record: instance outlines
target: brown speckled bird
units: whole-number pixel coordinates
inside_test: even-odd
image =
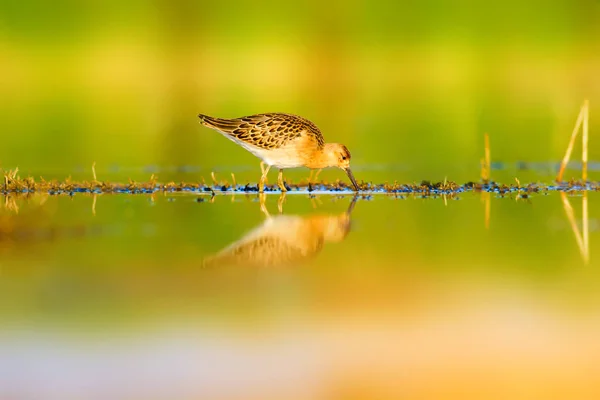
[[[279,168],[278,181],[278,186],[283,193],[287,190],[283,181],[283,170],[289,168],[305,167],[318,170],[330,167],[336,167],[344,170],[350,179],[355,190],[360,190],[350,168],[351,154],[344,145],[336,143],[325,143],[322,133],[316,125],[307,119],[295,115],[280,113],[267,113],[231,119],[216,118],[199,114],[200,122],[204,125],[219,132],[229,139],[240,145],[262,160],[261,165],[262,174],[259,184],[259,191],[263,192],[267,175],[271,167]]]
[[[351,214],[356,202],[356,196],[351,202],[346,212],[338,215],[329,214],[304,216],[292,215],[279,215],[271,217],[265,206],[261,197],[261,208],[267,219],[259,226],[217,253],[203,258],[203,267],[230,266],[257,267],[282,267],[300,265],[313,258],[321,252],[325,243],[338,243],[343,241],[349,233],[351,228]]]

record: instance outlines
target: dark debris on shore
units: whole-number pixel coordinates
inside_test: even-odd
[[[204,183],[175,182],[159,183],[153,176],[148,182],[136,182],[131,180],[127,183],[118,183],[102,182],[97,180],[76,182],[68,178],[63,181],[28,178],[23,179],[17,176],[17,171],[10,171],[4,174],[4,181],[0,188],[0,194],[6,195],[11,194],[45,193],[51,195],[74,195],[78,193],[95,194],[136,194],[171,193],[189,193],[209,195],[230,194],[234,193],[247,194],[258,193],[257,184],[231,184],[227,182],[215,182],[211,185]],[[495,193],[501,196],[513,193],[541,193],[553,191],[571,192],[592,191],[600,191],[600,182],[585,182],[572,180],[567,182],[521,184],[517,181],[511,185],[494,182],[468,182],[461,185],[451,181],[436,182],[424,181],[419,183],[401,184],[396,182],[379,184],[361,182],[360,187],[362,192],[372,194],[389,194],[394,195],[416,194],[424,196],[456,195],[467,192],[484,192]],[[323,182],[312,184],[304,181],[297,184],[287,183],[288,193],[341,194],[353,194],[353,188],[340,180],[335,182]],[[265,185],[265,193],[281,193],[280,189],[275,185]]]

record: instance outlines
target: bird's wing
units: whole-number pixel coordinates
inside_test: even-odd
[[[309,232],[309,235],[303,234],[303,230],[312,228],[312,224],[308,223],[303,217],[281,215],[266,220],[263,224],[249,232],[241,238],[215,254],[207,257],[203,261],[203,266],[230,265],[267,266],[281,266],[299,263],[317,254],[323,246],[323,236],[317,232]]]
[[[206,257],[203,262],[204,267],[223,265],[271,266],[283,266],[297,263],[313,254],[307,249],[303,249],[300,245],[290,243],[280,237],[267,235],[257,237],[252,240],[237,243],[213,256]]]
[[[204,115],[199,115],[202,124],[208,127],[219,131],[247,144],[263,149],[274,149],[279,148],[285,145],[289,142],[302,136],[307,136],[308,139],[312,140],[321,148],[324,144],[323,135],[315,124],[305,118],[289,114],[275,113],[269,113],[267,114],[260,114],[232,119],[228,119],[216,118]]]

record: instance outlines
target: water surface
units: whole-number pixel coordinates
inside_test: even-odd
[[[263,205],[256,195],[201,197],[193,195],[98,195],[9,197],[0,210],[0,397],[88,398],[129,397],[291,398],[344,398],[350,393],[368,396],[414,394],[428,396],[472,386],[472,395],[489,393],[501,381],[510,385],[510,393],[545,394],[543,381],[559,392],[590,394],[599,369],[598,356],[600,265],[593,250],[598,240],[600,196],[591,191],[587,196],[588,222],[582,223],[583,195],[539,194],[526,199],[471,193],[444,200],[378,195],[368,200],[346,196],[287,195],[278,211],[279,195],[268,195]],[[580,242],[587,226],[590,257],[587,263],[565,208],[565,198],[571,206]]]

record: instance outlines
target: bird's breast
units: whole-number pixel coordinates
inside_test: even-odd
[[[267,164],[273,167],[282,169],[306,166],[309,161],[312,157],[316,146],[314,142],[306,137],[301,137],[290,142],[280,147],[272,148],[266,148],[260,147],[248,142],[241,140],[229,135],[228,138],[232,140],[263,161]]]
[[[249,150],[255,155],[260,158],[266,163],[271,166],[279,169],[294,168],[305,166],[305,156],[295,148],[292,146],[284,146],[284,147],[273,149],[259,149]]]

